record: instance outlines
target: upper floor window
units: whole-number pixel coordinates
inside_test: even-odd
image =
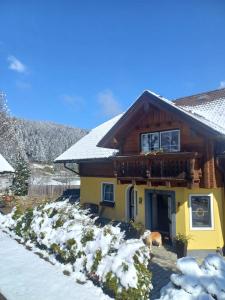
[[[141,134],[141,151],[145,153],[149,152],[163,150],[161,151],[170,152],[175,152],[180,151],[180,130],[167,130],[169,131],[153,132]]]

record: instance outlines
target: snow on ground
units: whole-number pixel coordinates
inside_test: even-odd
[[[209,254],[204,260],[200,266],[198,264],[194,258],[190,257],[186,257],[179,259],[177,263],[177,267],[180,272],[179,274],[172,274],[170,278],[171,282],[163,288],[162,287],[160,300],[171,300],[169,299],[178,300],[211,300],[215,299],[220,300],[225,300],[225,261],[220,255],[214,254]]]
[[[0,292],[9,300],[66,300],[74,299],[87,300],[103,300],[110,299],[108,296],[104,295],[101,289],[95,286],[90,282],[83,285],[77,283],[69,277],[64,275],[61,270],[40,258],[31,251],[27,250],[23,246],[19,244],[8,235],[0,230],[0,269],[1,273],[0,280]]]
[[[49,168],[53,169],[53,166],[48,164],[43,164],[33,163],[32,166],[37,169],[45,169],[46,167]]]
[[[53,186],[66,185],[68,184],[65,184],[59,181],[55,180],[49,176],[50,177],[44,176],[46,177],[42,176],[44,177],[37,177],[33,178],[33,180],[31,182],[32,185],[36,185],[49,186]]]
[[[73,186],[79,186],[80,184],[80,179],[78,178],[69,178],[57,177],[53,175],[51,176],[41,176],[35,175],[37,176],[33,176],[30,180],[30,184],[32,185],[51,186],[68,186],[66,187]]]

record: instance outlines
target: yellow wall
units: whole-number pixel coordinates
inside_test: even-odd
[[[222,229],[225,233],[225,217],[224,192],[222,188],[212,189],[196,189],[178,188],[156,187],[155,190],[174,191],[176,200],[176,233],[180,233],[190,235],[191,239],[189,242],[188,249],[215,249],[218,247],[223,247],[224,243],[224,239]],[[113,178],[104,178],[82,177],[81,180],[81,203],[92,203],[99,204],[101,201],[101,184],[104,182],[114,183],[115,191],[115,208],[104,207],[103,216],[111,219],[125,221],[126,219],[126,196],[127,190],[130,185],[121,184],[117,184],[117,180]],[[188,202],[189,196],[191,194],[212,194],[213,210],[214,228],[209,230],[190,230],[190,218]],[[137,191],[138,199],[138,214],[136,217],[135,221],[145,224],[145,190],[148,189],[147,185],[137,185],[133,188]],[[148,188],[152,190],[154,188]]]
[[[113,178],[100,178],[86,177],[82,177],[81,180],[81,191],[80,198],[81,204],[86,203],[94,203],[99,205],[101,201],[101,186],[103,182],[108,183],[106,182],[113,183],[114,183],[115,193],[115,208],[108,207],[104,207],[104,209],[103,216],[114,220],[118,220],[125,221],[125,198],[124,194],[125,186],[123,185],[117,185],[117,180]],[[102,207],[100,205],[100,211]]]

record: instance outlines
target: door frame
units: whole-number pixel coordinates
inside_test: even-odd
[[[165,190],[160,190],[146,189],[145,192],[145,227],[148,229],[152,230],[153,211],[152,210],[152,198],[153,194],[159,194],[168,195],[170,198],[171,196],[171,222],[170,237],[173,238],[176,236],[176,204],[175,191]]]
[[[130,193],[132,188],[133,188],[134,196],[134,222],[136,218],[138,213],[137,192],[134,185],[130,184],[129,184],[126,189],[125,192],[125,218],[126,222],[129,222],[130,220],[130,206],[129,208],[130,200]]]

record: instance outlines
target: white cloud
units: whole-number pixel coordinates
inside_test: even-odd
[[[112,117],[117,115],[122,112],[121,106],[117,99],[114,96],[111,90],[105,90],[99,93],[98,92],[97,98],[99,105],[100,103],[101,109],[101,113],[108,117]]]
[[[225,80],[221,81],[220,82],[219,89],[221,89],[225,88]]]
[[[24,73],[26,70],[27,69],[25,65],[18,59],[14,56],[8,56],[9,65],[9,69],[10,69],[17,72],[22,73]]]
[[[60,96],[61,100],[67,105],[74,108],[78,109],[82,107],[83,107],[84,103],[83,99],[82,97],[66,94],[64,94]]]

